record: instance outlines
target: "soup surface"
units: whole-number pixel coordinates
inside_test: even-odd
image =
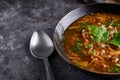
[[[65,31],[63,34],[62,43],[64,50],[66,54],[66,55],[71,62],[77,66],[81,68],[81,67],[87,69],[91,71],[103,72],[107,72],[116,73],[120,72],[120,16],[118,15],[106,13],[93,13],[95,14],[90,14],[82,17],[77,20],[70,25]]]

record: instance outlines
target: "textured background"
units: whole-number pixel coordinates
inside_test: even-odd
[[[57,23],[62,17],[70,11],[74,9],[83,5],[84,5],[82,1],[72,0],[0,0],[0,80],[46,80],[45,71],[43,61],[35,58],[30,54],[29,47],[29,41],[33,31],[38,30],[44,30],[52,39],[52,34]],[[86,73],[81,71],[65,62],[64,60],[60,58],[56,51],[54,51],[52,55],[49,57],[49,61],[52,69],[55,80],[103,80],[103,78],[101,78],[95,75],[91,76],[90,75]],[[110,80],[108,78],[104,80]],[[120,79],[116,79],[119,80],[120,80]]]

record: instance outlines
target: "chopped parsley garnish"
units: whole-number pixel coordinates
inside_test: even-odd
[[[89,35],[90,33],[90,37],[93,42],[106,42],[110,44],[112,44],[116,46],[120,47],[120,32],[115,32],[113,38],[110,40],[108,40],[109,36],[109,30],[108,32],[105,26],[105,25],[98,26],[92,25],[87,25],[87,23],[82,23],[81,22],[82,26],[86,27],[84,26],[88,27],[89,31],[90,29]],[[113,24],[109,22],[108,25],[112,25]]]
[[[120,32],[116,32],[118,33],[114,33],[114,37],[109,41],[109,43],[117,46],[120,47]]]
[[[110,41],[108,41],[108,37],[109,37],[109,32],[106,30],[106,27],[103,25],[102,26],[93,26],[93,25],[90,25],[88,27],[90,31],[90,35],[92,35],[90,37],[92,39],[92,41],[94,41],[94,42],[106,42],[110,44],[112,44],[116,46],[120,47],[120,32],[115,32],[113,38]],[[108,41],[108,42],[107,41]]]
[[[83,44],[79,41],[75,41],[74,45],[72,47],[72,52],[77,52],[81,49],[80,48]]]
[[[120,67],[120,64],[119,63],[115,63],[115,66]]]
[[[120,69],[113,67],[111,68],[109,68],[108,71],[111,72],[120,72]]]
[[[79,55],[81,55],[81,47],[83,44],[79,41],[75,41],[73,46],[72,47],[71,51],[78,54]]]
[[[106,42],[108,40],[109,32],[107,32],[106,27],[103,25],[99,26],[89,25],[88,27],[90,31],[91,39],[95,42],[99,42],[103,41]]]

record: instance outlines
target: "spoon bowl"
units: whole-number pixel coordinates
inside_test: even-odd
[[[32,36],[30,42],[30,51],[33,56],[39,59],[43,59],[46,71],[47,79],[48,80],[54,80],[52,72],[48,61],[48,56],[53,52],[54,48],[53,43],[49,36],[44,32],[42,31],[37,31],[39,32],[35,31]]]
[[[53,51],[54,50],[52,41],[48,35],[44,32],[42,31],[38,31],[40,32],[35,31],[32,36],[31,38],[30,45],[30,50],[33,56],[37,58],[44,59],[42,58],[47,58]]]

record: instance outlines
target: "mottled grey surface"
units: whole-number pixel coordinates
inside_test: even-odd
[[[43,61],[35,58],[31,56],[29,49],[29,41],[33,31],[38,30],[43,30],[47,32],[52,39],[52,34],[57,23],[61,18],[63,16],[70,11],[76,8],[81,6],[80,1],[74,0],[0,0],[0,80],[46,80],[45,71]],[[97,75],[91,76],[81,71],[70,65],[60,58],[56,51],[54,51],[54,53],[49,57],[49,61],[51,65],[52,70],[55,78],[55,80],[103,80],[102,78],[94,77]]]

